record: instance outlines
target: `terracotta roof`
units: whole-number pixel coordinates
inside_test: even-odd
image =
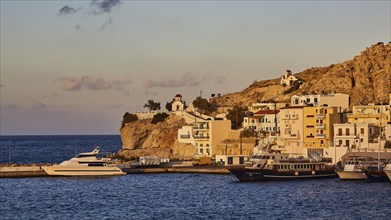
[[[262,115],[271,114],[275,114],[279,113],[279,110],[260,110],[257,112],[253,114],[256,115]]]
[[[178,94],[174,97],[182,97],[182,95],[180,94]]]

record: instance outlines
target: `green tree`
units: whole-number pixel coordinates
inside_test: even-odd
[[[165,107],[167,110],[167,111],[171,112],[172,110],[172,102],[167,102],[165,106]]]
[[[232,110],[229,110],[226,116],[227,119],[231,120],[231,125],[232,129],[237,129],[241,127],[241,123],[243,122],[243,118],[246,116],[246,112],[244,108],[240,106],[234,106]]]
[[[155,115],[154,116],[151,122],[153,124],[157,124],[157,123],[165,120],[169,115],[167,113],[161,112],[163,113],[159,113]]]
[[[155,102],[152,100],[148,100],[148,102],[144,104],[143,108],[144,106],[144,108],[148,108],[150,112],[151,111],[160,110],[161,109],[160,104],[160,102]]]
[[[127,122],[128,123],[133,122],[138,120],[138,116],[134,114],[129,114],[131,113],[127,112],[123,115],[123,118],[121,128],[123,128]]]
[[[384,148],[389,149],[391,149],[391,142],[390,141],[386,141],[384,145]]]
[[[209,103],[207,99],[203,98],[201,98],[200,96],[196,98],[193,102],[193,105],[196,109],[197,107],[199,111],[204,114],[208,114],[212,112],[211,108],[211,104]]]

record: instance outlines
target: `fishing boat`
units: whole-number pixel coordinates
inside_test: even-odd
[[[331,158],[318,157],[310,158],[305,158],[301,156],[292,158],[287,154],[263,153],[261,154],[255,154],[250,157],[249,161],[245,162],[245,167],[233,167],[228,169],[232,174],[236,176],[238,180],[242,182],[255,181],[280,180],[307,179],[330,177],[336,177],[335,167],[332,163]]]
[[[123,172],[119,167],[109,165],[107,160],[103,158],[99,158],[95,157],[100,153],[99,147],[95,147],[95,149],[90,152],[80,153],[71,159],[64,161],[58,165],[48,166],[42,166],[42,168],[48,175],[53,176],[113,176],[123,175],[127,174]]]

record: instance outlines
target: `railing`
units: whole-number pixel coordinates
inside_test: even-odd
[[[323,128],[324,129],[325,128],[325,124],[316,124],[316,128]]]
[[[316,118],[320,119],[324,119],[325,118],[325,114],[316,114]]]
[[[207,136],[194,136],[195,139],[208,139],[211,137]]]
[[[316,138],[325,138],[325,134],[316,134]]]
[[[199,130],[203,129],[208,130],[209,128],[209,126],[193,126],[193,129],[199,129]]]

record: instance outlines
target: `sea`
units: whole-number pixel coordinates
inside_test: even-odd
[[[341,219],[391,219],[391,182],[342,181],[337,178],[290,181],[277,181],[246,183],[240,183],[233,175],[193,174],[129,174],[124,176],[91,178],[81,177],[0,178],[0,219]],[[91,150],[98,145],[105,153],[114,153],[122,147],[119,135],[104,135],[102,136],[0,136],[1,163],[16,163],[21,164],[58,163],[72,157],[77,153]]]

